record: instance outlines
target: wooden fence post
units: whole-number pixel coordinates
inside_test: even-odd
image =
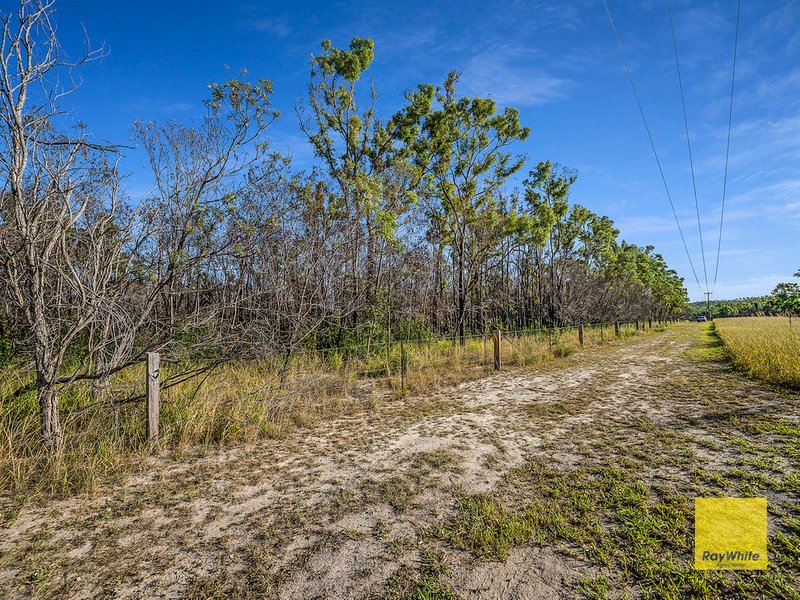
[[[578,334],[579,342],[580,346],[584,346],[584,327],[582,323],[578,324]]]
[[[494,361],[494,369],[498,371],[501,370],[501,333],[499,329],[494,329],[493,334]]]
[[[615,321],[615,334],[618,338],[620,335],[620,326],[619,321]]]
[[[152,352],[146,352],[146,359],[146,432],[148,440],[154,440],[158,437],[159,427],[159,412],[160,414],[159,397],[160,387],[159,383],[160,357],[158,353]]]
[[[401,391],[404,392],[405,390],[406,361],[405,347],[403,339],[401,339],[400,344],[400,351],[401,355],[400,359],[401,383]]]

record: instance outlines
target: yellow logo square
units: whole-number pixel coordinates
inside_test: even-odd
[[[695,568],[702,570],[763,570],[767,568],[767,498],[695,498]]]

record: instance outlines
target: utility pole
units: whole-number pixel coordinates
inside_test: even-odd
[[[712,292],[707,291],[703,293],[706,295],[707,311],[707,318],[710,322],[711,319],[710,306],[710,297],[712,293]]]

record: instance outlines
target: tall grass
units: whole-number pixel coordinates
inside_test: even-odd
[[[790,324],[789,318],[779,317],[742,317],[736,318],[715,319],[714,325],[717,333],[724,343],[735,366],[750,376],[774,383],[800,388],[800,322],[796,319]]]
[[[13,511],[12,499],[18,504],[30,496],[62,496],[89,489],[135,470],[151,453],[166,450],[179,453],[210,447],[277,437],[326,418],[374,407],[379,400],[398,399],[407,394],[424,394],[437,387],[480,377],[493,371],[492,338],[472,337],[462,346],[449,340],[404,343],[406,371],[401,377],[401,344],[371,349],[369,355],[352,351],[300,352],[294,356],[281,382],[280,362],[227,363],[204,375],[162,390],[160,437],[154,447],[146,441],[144,402],[119,402],[143,394],[145,376],[143,364],[116,374],[102,394],[90,384],[77,384],[63,390],[60,402],[64,441],[54,453],[43,452],[39,437],[38,408],[34,392],[14,394],[35,379],[30,366],[17,362],[0,370],[0,510]],[[525,367],[567,356],[579,349],[576,329],[504,336],[502,346],[503,368]],[[585,346],[593,346],[615,339],[613,327],[585,329]],[[188,367],[162,363],[162,381]],[[623,337],[635,334],[630,325],[620,331]]]

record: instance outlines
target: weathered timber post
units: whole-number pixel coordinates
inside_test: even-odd
[[[619,321],[615,321],[615,334],[618,338],[620,335],[620,326]]]
[[[147,352],[146,357],[146,431],[148,440],[154,441],[158,436],[159,428],[160,399],[159,397],[160,387],[159,383],[160,361],[160,357],[158,353],[152,352]]]
[[[582,323],[578,325],[578,334],[579,342],[580,346],[584,347],[584,328]]]
[[[404,342],[401,338],[400,345],[400,349],[401,355],[400,359],[401,385],[401,391],[404,392],[405,390],[406,361],[406,358]]]
[[[387,317],[387,339],[385,356],[386,358],[386,364],[387,376],[391,377],[390,359],[392,342],[391,337],[391,321]]]
[[[494,329],[493,334],[494,361],[494,369],[498,371],[501,370],[501,333],[499,329]]]

